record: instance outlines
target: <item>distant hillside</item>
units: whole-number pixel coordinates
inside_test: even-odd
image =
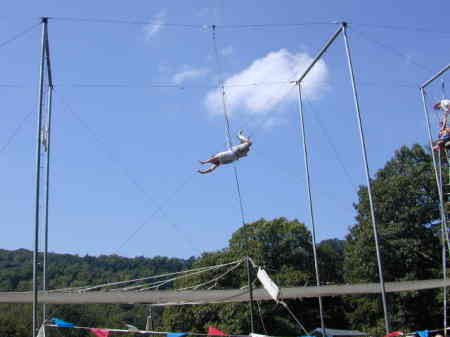
[[[48,271],[49,289],[78,286],[91,285],[107,282],[123,280],[135,278],[162,273],[178,271],[189,268],[193,262],[193,258],[187,259],[171,258],[158,256],[151,258],[140,257],[132,258],[126,258],[115,255],[87,256],[81,257],[76,255],[64,254],[50,253],[48,257]],[[0,290],[30,290],[32,277],[32,251],[21,249],[11,251],[0,249]],[[42,256],[39,256],[40,268],[42,261]]]

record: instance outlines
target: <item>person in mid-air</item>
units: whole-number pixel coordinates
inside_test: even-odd
[[[243,135],[241,130],[238,135],[239,141],[240,139],[240,144],[232,147],[232,148],[226,151],[218,153],[213,156],[207,160],[199,162],[202,164],[211,164],[211,166],[204,170],[198,170],[199,173],[204,174],[209,173],[213,171],[218,167],[223,164],[228,164],[240,159],[241,158],[247,156],[248,153],[252,144],[251,140]]]
[[[450,128],[447,127],[448,114],[450,109],[450,100],[448,99],[443,99],[434,105],[434,109],[438,110],[442,110],[444,114],[444,118],[443,119],[439,124],[440,128],[438,136],[438,140],[434,143],[433,150],[437,151],[442,149],[443,146],[446,142],[450,141]]]

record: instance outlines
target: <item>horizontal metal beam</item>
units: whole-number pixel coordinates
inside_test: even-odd
[[[441,70],[431,78],[419,87],[422,89],[423,89],[430,84],[444,73],[448,70],[450,69],[450,64],[449,64]]]
[[[193,304],[248,302],[248,289],[235,289],[233,290],[212,290],[178,291],[169,290],[140,292],[132,291],[94,291],[81,293],[73,292],[39,292],[39,303],[56,304],[150,304],[162,306],[167,306]],[[366,283],[362,284],[333,285],[281,288],[281,299],[307,298],[315,297],[374,294],[379,294],[381,290],[379,283]],[[385,282],[385,290],[390,293],[425,290],[450,286],[450,280],[432,279],[432,280]],[[20,303],[24,304],[32,302],[32,292],[0,292],[0,303]],[[253,291],[254,300],[272,300],[271,296],[261,287]]]
[[[328,41],[325,44],[311,63],[301,76],[299,78],[296,82],[298,84],[302,82],[302,81],[307,75],[313,67],[327,50],[343,30],[343,29],[346,24],[345,22],[344,22]]]

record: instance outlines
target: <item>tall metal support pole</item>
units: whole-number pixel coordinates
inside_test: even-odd
[[[446,262],[447,257],[445,241],[446,239],[445,231],[445,227],[443,223],[441,225],[442,255],[442,267],[443,279],[445,283],[447,279],[447,260]],[[445,285],[443,288],[443,318],[444,336],[447,337],[447,332],[446,328],[447,326],[447,288]],[[438,166],[440,186],[444,186],[443,185],[442,164],[441,151],[438,151]],[[442,189],[442,195],[444,192]]]
[[[45,212],[44,235],[44,246],[43,269],[43,291],[47,291],[47,271],[48,265],[47,261],[48,253],[48,235],[49,201],[49,191],[50,169],[50,161],[51,139],[51,132],[52,110],[52,100],[53,88],[54,87],[50,86],[48,94],[48,103],[47,110],[48,122],[46,131],[47,133],[47,140],[46,163],[46,180],[45,203]],[[46,305],[44,302],[43,307],[43,322],[47,319]]]
[[[385,288],[383,275],[382,262],[380,251],[374,207],[372,195],[370,174],[369,170],[365,140],[362,122],[359,102],[351,56],[348,36],[347,35],[347,23],[343,21],[342,25],[345,45],[348,63],[352,86],[354,102],[355,106],[359,130],[364,165],[366,176],[369,201],[371,218],[373,228],[378,267],[379,280],[381,289],[382,301],[384,316],[386,334],[388,334],[390,330],[389,321],[389,317],[386,300]]]
[[[321,286],[320,285],[319,271],[317,253],[316,243],[315,224],[315,220],[312,200],[310,180],[309,165],[309,160],[307,148],[307,144],[305,128],[304,123],[303,104],[302,99],[301,84],[302,83],[298,82],[298,103],[300,119],[301,130],[303,146],[304,160],[306,179],[307,190],[309,209],[312,231],[312,235],[313,253],[315,270],[316,282],[317,287]],[[323,307],[322,298],[320,295],[318,298],[320,315],[320,319],[322,334],[324,336],[326,336],[325,323],[324,324]]]
[[[153,331],[154,327],[153,317],[152,312],[152,306],[150,303],[148,306],[148,314],[146,324],[146,330],[149,331]]]
[[[37,280],[37,274],[38,268],[37,264],[39,236],[40,196],[40,179],[41,139],[42,121],[43,99],[44,77],[45,46],[45,42],[48,18],[42,18],[42,36],[41,53],[40,76],[38,108],[38,122],[37,129],[36,152],[36,174],[35,207],[35,219],[34,242],[33,265],[33,303],[32,314],[33,328],[32,335],[35,336],[38,328],[37,323],[38,319],[37,314],[38,297]]]
[[[425,116],[428,135],[429,144],[431,152],[435,174],[435,177],[438,190],[439,203],[439,207],[441,215],[442,248],[442,266],[443,280],[446,281],[447,277],[447,262],[446,241],[449,245],[448,235],[447,222],[447,217],[444,206],[443,187],[441,168],[441,163],[440,152],[438,157],[439,163],[439,167],[436,161],[435,153],[433,149],[433,144],[431,132],[431,126],[428,109],[426,102],[424,87],[421,87],[420,89]],[[447,333],[446,326],[447,328],[447,289],[444,285],[443,290],[443,315],[444,333]],[[448,247],[449,251],[450,253],[450,247]]]
[[[430,119],[428,109],[426,102],[425,92],[423,86],[420,90],[425,114],[428,137],[429,144],[432,156],[434,170],[435,172],[435,177],[438,190],[439,204],[442,225],[445,232],[446,239],[448,252],[450,253],[450,246],[449,235],[447,225],[447,216],[445,212],[444,204],[443,189],[439,178],[438,169],[435,156],[434,154]]]
[[[247,258],[246,265],[247,271],[247,275],[249,291],[250,300],[249,305],[250,316],[251,330],[252,334],[254,331],[254,319],[253,314],[254,310],[254,306],[253,301],[254,303],[253,294],[253,290],[251,277],[250,260],[248,256]]]

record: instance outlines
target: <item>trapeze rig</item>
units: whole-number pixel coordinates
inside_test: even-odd
[[[439,208],[441,220],[442,268],[443,281],[447,282],[447,254],[450,254],[450,245],[448,229],[450,214],[450,159],[449,155],[450,147],[450,140],[444,140],[441,145],[433,142],[431,127],[426,88],[450,69],[450,63],[446,66],[419,87],[421,94],[425,116],[428,135],[428,139],[432,157],[439,200]],[[447,328],[447,289],[444,285],[443,289],[443,326]],[[448,111],[444,112],[445,116],[444,120],[445,126],[443,123],[441,130],[447,129],[447,119]],[[447,330],[444,330],[445,336],[447,336]],[[443,182],[445,178],[446,183]]]

